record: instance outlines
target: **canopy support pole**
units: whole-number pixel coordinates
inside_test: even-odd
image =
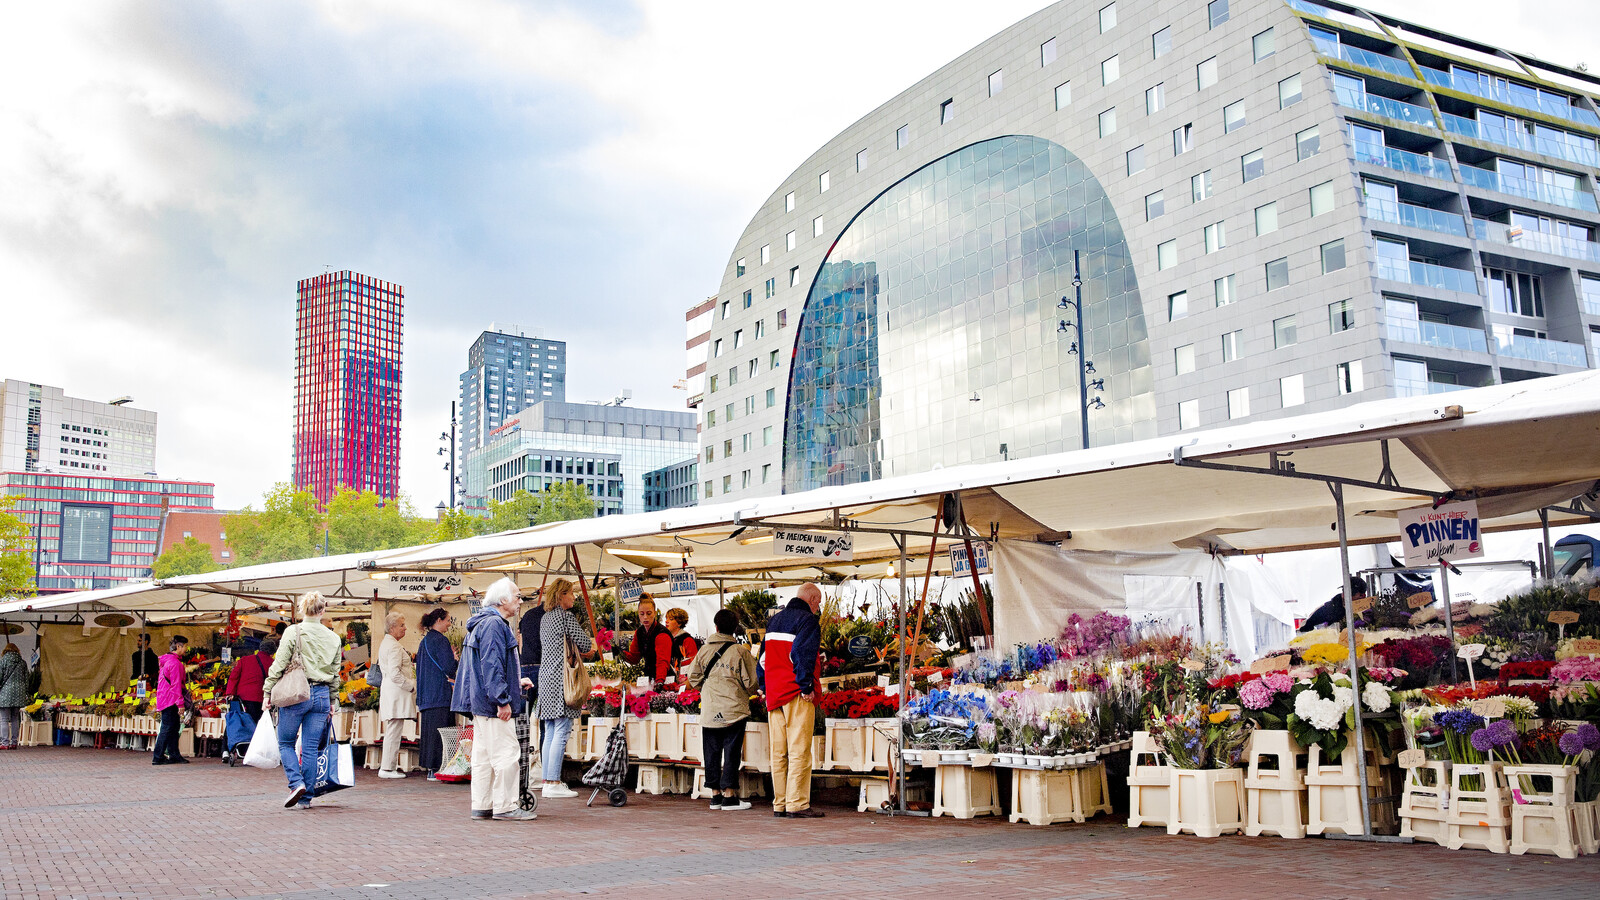
[[[1362,836],[1370,836],[1372,831],[1369,803],[1369,784],[1365,753],[1362,708],[1362,692],[1359,675],[1357,636],[1353,610],[1349,550],[1346,527],[1346,514],[1342,483],[1329,483],[1335,501],[1336,521],[1339,543],[1343,603],[1347,635],[1354,721],[1354,750],[1357,754],[1357,765],[1362,823]]]
[[[1539,562],[1543,578],[1547,580],[1553,577],[1554,566],[1553,555],[1553,547],[1550,540],[1549,521],[1549,512],[1547,508],[1541,508],[1539,512],[1543,541],[1541,545]]]
[[[581,563],[573,546],[568,546],[568,556],[573,564],[578,576],[577,580],[583,597],[591,631],[591,637],[597,637],[598,626],[595,620],[586,580],[582,572]]]
[[[1444,617],[1447,633],[1451,646],[1449,656],[1451,684],[1458,682],[1458,666],[1454,643],[1455,635],[1453,621],[1452,601],[1449,580],[1449,574],[1450,566],[1442,560],[1439,566],[1439,571]]]
[[[959,492],[954,492],[956,514],[961,526],[963,543],[967,555],[969,570],[974,588],[974,602],[978,611],[982,629],[986,638],[993,636],[993,631],[984,601],[984,592],[976,570],[977,562],[971,539],[971,529],[966,520]]]
[[[920,636],[924,620],[925,606],[937,550],[938,532],[942,520],[943,504],[936,512],[934,535],[931,539],[930,548],[922,591],[917,605],[916,622],[909,652],[913,654],[912,663],[914,668],[916,650],[920,645]],[[905,549],[905,541],[897,541],[900,551],[900,567],[908,564]],[[903,657],[908,650],[903,643],[901,647]],[[904,581],[904,574],[902,570],[902,584]]]
[[[897,636],[901,650],[898,662],[899,705],[903,707],[906,702],[909,689],[906,646],[908,589],[906,568],[908,564],[906,549],[908,538],[900,537],[895,540],[899,550],[899,594]],[[905,777],[905,767],[902,753],[905,731],[901,717],[897,714],[894,720],[898,738],[895,743],[896,757],[896,784],[897,810],[901,815],[907,812]]]

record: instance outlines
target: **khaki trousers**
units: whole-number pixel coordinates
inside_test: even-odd
[[[809,808],[812,770],[813,733],[815,721],[815,708],[813,703],[797,696],[779,709],[769,711],[769,740],[774,796],[773,811],[795,812]]]
[[[471,762],[471,810],[476,811],[488,810],[497,813],[505,813],[517,808],[519,800],[519,771],[520,746],[516,734],[515,719],[503,721],[496,717],[473,716],[474,729]]]
[[[395,771],[398,762],[399,752],[402,747],[402,736],[405,719],[391,719],[383,721],[382,757],[381,768],[385,771]]]

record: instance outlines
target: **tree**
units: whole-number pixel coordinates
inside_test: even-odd
[[[181,543],[175,544],[155,559],[152,568],[152,578],[159,580],[185,575],[214,571],[224,567],[214,561],[210,545],[191,536],[185,538]]]
[[[585,487],[574,483],[558,483],[543,492],[540,496],[543,502],[537,518],[537,524],[590,518],[595,516],[596,504]]]
[[[26,597],[35,594],[34,569],[30,544],[31,534],[27,522],[10,510],[18,498],[0,494],[0,597]]]
[[[328,547],[331,554],[356,553],[410,546],[426,541],[434,529],[433,523],[417,518],[404,497],[387,500],[370,491],[358,491],[341,485],[329,501],[325,513],[325,523],[328,533]]]
[[[268,491],[260,511],[248,506],[236,514],[225,516],[222,522],[237,565],[246,566],[312,557],[320,554],[322,549],[322,515],[314,495],[307,491],[297,490],[289,483],[279,483]]]
[[[527,528],[538,523],[539,517],[543,512],[543,501],[540,495],[536,495],[524,490],[518,490],[506,501],[489,501],[489,515],[486,533],[498,533]]]
[[[440,516],[427,540],[432,543],[450,541],[488,533],[490,526],[490,520],[484,517],[475,515],[463,508],[445,510]]]

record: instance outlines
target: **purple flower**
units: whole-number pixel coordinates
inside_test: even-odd
[[[1272,704],[1274,697],[1274,691],[1260,680],[1247,682],[1239,687],[1238,692],[1241,704],[1247,708],[1257,710],[1266,708]]]
[[[1581,737],[1584,747],[1591,750],[1600,750],[1600,729],[1592,723],[1585,722],[1577,728],[1576,733]]]
[[[1275,693],[1284,693],[1293,689],[1294,679],[1286,672],[1280,672],[1267,673],[1261,680]]]
[[[1495,745],[1493,738],[1488,729],[1486,728],[1472,732],[1469,739],[1472,746],[1481,753],[1491,753]]]
[[[1483,727],[1485,720],[1469,711],[1460,709],[1453,709],[1437,714],[1434,718],[1435,724],[1459,735],[1469,734]]]
[[[1488,732],[1493,745],[1499,747],[1517,744],[1518,736],[1516,729],[1508,720],[1500,719],[1488,725],[1484,730]]]
[[[1558,741],[1558,747],[1563,754],[1569,757],[1573,757],[1583,752],[1586,748],[1583,740],[1577,731],[1563,733]]]

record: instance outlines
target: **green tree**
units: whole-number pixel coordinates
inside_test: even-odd
[[[589,518],[595,516],[596,504],[585,487],[574,483],[557,483],[541,494],[542,506],[536,518],[538,524]]]
[[[433,525],[432,531],[426,540],[431,543],[450,541],[488,533],[490,526],[490,520],[481,516],[474,515],[465,509],[459,508],[444,511]]]
[[[210,545],[191,536],[184,539],[181,543],[175,544],[155,559],[152,568],[152,578],[159,580],[185,575],[214,571],[224,567],[214,561]]]
[[[248,506],[236,514],[223,516],[222,527],[229,536],[229,543],[237,566],[246,566],[312,557],[321,554],[323,517],[315,497],[308,491],[298,490],[288,483],[278,483],[266,493],[261,510]]]
[[[23,518],[10,511],[17,499],[13,496],[0,495],[0,597],[26,597],[35,594],[34,571],[30,530]]]
[[[408,546],[426,541],[433,531],[433,524],[416,517],[407,498],[401,497],[387,500],[370,491],[358,491],[341,485],[329,501],[325,513],[329,552],[333,554],[366,552]]]
[[[540,495],[536,495],[524,490],[518,490],[506,501],[489,500],[489,516],[485,533],[498,533],[526,528],[538,523],[543,511],[544,502]]]

